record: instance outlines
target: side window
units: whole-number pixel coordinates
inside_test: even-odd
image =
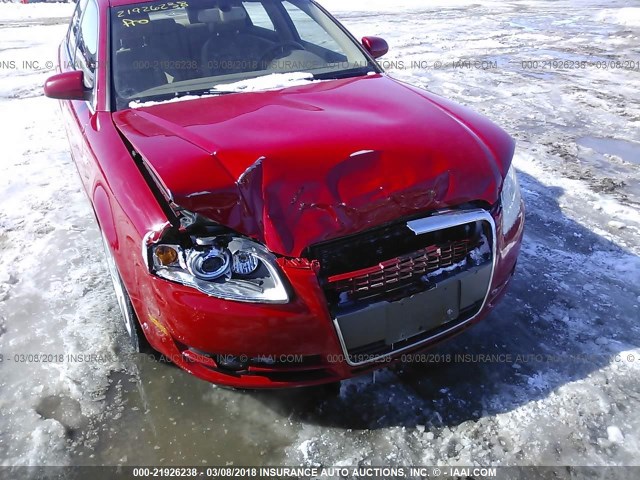
[[[253,25],[273,31],[276,31],[273,23],[264,7],[263,3],[259,2],[243,2],[243,5],[248,14],[251,21]]]
[[[283,4],[297,30],[301,40],[336,52],[342,52],[342,49],[323,27],[318,24],[315,19],[303,10],[289,1],[284,1]]]
[[[88,0],[81,0],[77,2],[77,4],[74,13],[70,22],[69,29],[67,36],[67,41],[68,53],[73,66],[75,66],[75,55],[77,43],[77,39],[80,29],[80,23],[84,9]]]
[[[76,68],[81,69],[84,73],[85,83],[88,88],[93,88],[97,57],[98,43],[98,9],[94,0],[90,0],[87,4],[81,20],[77,39]]]

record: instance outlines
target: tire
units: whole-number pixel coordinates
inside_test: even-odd
[[[116,298],[121,314],[127,335],[134,350],[139,353],[155,353],[146,338],[133,308],[130,298],[121,277],[105,236],[102,233],[102,239],[109,272],[112,280]]]

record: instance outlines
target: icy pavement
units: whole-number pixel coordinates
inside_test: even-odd
[[[123,335],[91,211],[81,191],[55,102],[41,98],[41,85],[66,27],[59,23],[70,5],[47,5],[42,16],[19,5],[0,5],[0,134],[2,149],[0,187],[0,362],[0,465],[31,464],[321,464],[640,465],[640,164],[640,73],[637,69],[603,68],[605,62],[640,62],[640,7],[634,1],[515,1],[323,1],[356,34],[387,37],[392,49],[385,61],[393,75],[467,105],[495,120],[519,140],[517,162],[528,207],[528,228],[517,276],[507,297],[488,320],[424,357],[427,362],[410,364],[344,383],[338,397],[326,396],[319,390],[270,393],[240,393],[213,387],[169,366],[120,352]],[[40,62],[41,70],[20,68],[23,60]],[[69,354],[95,354],[97,358],[67,360]],[[558,61],[591,62],[582,69]],[[5,68],[11,59],[19,68]]]

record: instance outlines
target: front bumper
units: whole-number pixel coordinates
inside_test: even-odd
[[[240,303],[213,298],[192,289],[145,274],[138,279],[140,289],[133,303],[146,335],[152,346],[178,366],[198,377],[213,383],[239,388],[272,388],[308,386],[339,381],[385,366],[406,354],[427,348],[460,333],[486,316],[504,293],[514,271],[523,234],[523,209],[515,226],[505,235],[501,230],[501,212],[497,209],[490,213],[495,227],[493,260],[487,293],[482,303],[472,315],[431,330],[416,341],[408,341],[405,346],[390,353],[363,357],[357,361],[349,354],[342,331],[330,309],[318,278],[317,266],[310,261],[278,259],[279,265],[295,292],[294,300],[284,305],[261,305]],[[362,317],[357,320],[362,327],[367,327]],[[426,300],[436,297],[425,295]]]

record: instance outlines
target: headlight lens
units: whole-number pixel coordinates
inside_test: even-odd
[[[288,303],[289,297],[273,255],[264,247],[258,243],[231,235],[223,235],[209,238],[195,238],[191,248],[184,248],[179,245],[161,243],[150,246],[150,270],[159,277],[195,288],[206,294],[216,297],[235,301],[257,303]]]
[[[187,266],[189,271],[196,277],[201,280],[209,281],[213,281],[230,274],[231,255],[228,249],[213,246],[202,251],[194,250],[190,250],[187,256]]]
[[[237,251],[233,256],[233,262],[232,267],[233,273],[240,275],[248,275],[254,272],[259,266],[259,262],[260,262],[256,256],[250,253],[243,251]]]
[[[507,234],[514,226],[520,213],[521,201],[521,192],[516,172],[515,167],[512,165],[505,179],[501,195],[501,199],[503,211],[502,220],[502,228],[503,234]]]

